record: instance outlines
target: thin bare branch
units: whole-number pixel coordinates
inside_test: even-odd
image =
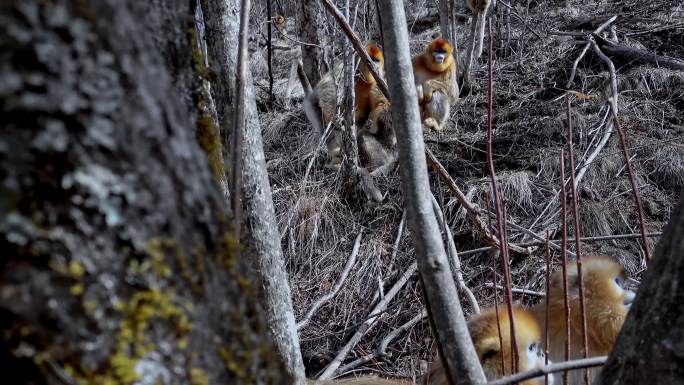
[[[487,123],[487,157],[488,169],[491,181],[493,203],[496,211],[497,227],[501,241],[500,244],[501,259],[504,275],[504,284],[506,288],[506,301],[510,324],[511,347],[512,351],[511,358],[513,371],[518,372],[518,359],[517,355],[518,351],[515,330],[515,321],[513,309],[513,300],[511,286],[511,279],[509,267],[509,258],[508,249],[505,245],[506,235],[506,223],[502,199],[497,185],[496,176],[493,159],[493,124],[492,120],[493,116],[493,65],[492,42],[492,31],[490,19],[487,19],[488,38],[488,90]]]
[[[371,71],[372,75],[376,79],[378,87],[385,96],[391,101],[386,81],[381,77],[377,68],[366,51],[366,50],[355,33],[346,21],[344,16],[330,0],[321,0],[321,2],[328,12],[332,15],[351,42],[361,59]]]
[[[335,297],[335,296],[343,286],[348,276],[356,261],[360,247],[363,230],[356,237],[351,254],[337,280],[329,292],[314,302],[306,313],[303,319],[296,324],[297,329],[298,331],[305,327],[309,323],[313,316],[323,304]]]
[[[583,352],[583,358],[588,358],[589,353],[588,348],[588,342],[584,286],[582,271],[581,244],[579,206],[574,172],[575,168],[574,156],[573,133],[573,129],[571,117],[571,110],[570,95],[566,93],[565,101],[566,107],[567,131],[567,141],[570,173],[571,181],[572,201],[574,225],[574,232],[579,289],[579,293]],[[589,370],[585,369],[583,375],[585,385],[589,385]]]
[[[572,370],[583,369],[601,366],[605,363],[607,356],[599,356],[595,357],[581,359],[556,363],[551,364],[543,367],[537,368],[527,371],[518,373],[489,382],[485,385],[510,385],[518,383],[528,379],[542,376],[558,372]]]
[[[440,225],[444,230],[447,243],[447,250],[454,269],[454,273],[459,290],[466,294],[474,314],[480,314],[480,308],[474,294],[466,285],[463,277],[460,259],[456,248],[450,228],[434,195],[431,195],[435,215]]]
[[[359,328],[326,368],[322,372],[317,379],[324,380],[332,378],[335,374],[343,361],[349,353],[358,343],[361,339],[376,323],[387,307],[390,301],[396,296],[416,270],[418,265],[414,261],[394,285],[370,312],[371,316],[363,322]]]
[[[342,375],[351,370],[369,362],[387,355],[387,349],[389,345],[396,337],[410,329],[427,316],[427,311],[424,309],[417,315],[384,337],[380,344],[375,351],[369,354],[365,355],[346,365],[342,366],[337,370]]]

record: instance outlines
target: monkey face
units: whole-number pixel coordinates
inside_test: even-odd
[[[511,364],[512,345],[510,334],[510,324],[507,310],[504,306],[499,312],[499,320],[497,324],[496,312],[490,309],[473,318],[468,324],[475,347],[488,380],[492,380],[512,373]],[[545,355],[541,341],[541,329],[533,314],[516,305],[514,311],[518,366],[519,371],[525,371],[545,366]],[[523,385],[539,385],[544,384],[544,376],[523,381]],[[553,384],[553,376],[549,374],[549,384]],[[501,333],[501,339],[499,339],[499,328]]]

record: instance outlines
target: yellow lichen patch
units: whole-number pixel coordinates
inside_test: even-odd
[[[169,277],[172,272],[171,267],[165,262],[166,251],[173,247],[175,243],[173,240],[167,240],[159,238],[154,238],[149,240],[146,248],[147,252],[150,257],[151,266],[155,274],[160,278]]]
[[[191,368],[190,371],[190,381],[191,385],[208,385],[209,381],[207,376],[201,368]]]
[[[225,348],[221,347],[223,348],[219,348],[219,355],[222,359],[228,370],[234,376],[239,379],[246,380],[248,375],[244,369],[245,368],[244,363],[239,361],[239,358],[233,356],[233,349],[229,348]]]
[[[73,295],[77,296],[82,294],[84,290],[84,288],[83,284],[79,284],[81,283],[73,285],[70,288],[70,293]]]
[[[71,260],[68,265],[68,271],[69,275],[73,278],[80,278],[84,275],[85,271],[84,267],[80,262],[75,260]]]
[[[156,289],[138,291],[127,301],[117,301],[114,306],[122,315],[119,325],[115,350],[109,358],[107,367],[98,369],[96,373],[86,367],[71,367],[72,378],[76,379],[79,384],[98,385],[129,385],[139,380],[140,376],[136,369],[139,360],[158,348],[150,338],[152,325],[159,325],[161,321],[169,324],[176,333],[178,343],[187,345],[188,338],[187,333],[193,328],[183,306],[177,305],[174,301],[175,295],[171,290],[164,291]]]

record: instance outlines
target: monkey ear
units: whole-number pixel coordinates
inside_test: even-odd
[[[486,360],[495,356],[499,353],[500,349],[499,339],[498,336],[492,336],[484,339],[481,342],[478,350],[480,350],[480,359],[482,363]]]

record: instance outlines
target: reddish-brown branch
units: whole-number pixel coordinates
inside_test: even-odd
[[[580,314],[583,349],[583,358],[588,358],[588,341],[586,319],[585,297],[582,270],[581,247],[579,207],[575,179],[575,175],[572,121],[571,120],[571,111],[570,94],[566,93],[565,97],[566,107],[567,131],[567,138],[570,175],[571,181],[570,185],[572,194],[572,200],[574,223],[574,233],[576,248],[576,258],[579,289]],[[584,369],[583,377],[585,385],[589,385],[589,374],[588,369]]]
[[[626,135],[619,122],[616,112],[613,109],[613,114],[614,122],[620,138],[621,145],[626,162],[627,173],[630,181],[636,205],[637,212],[639,220],[643,251],[646,263],[650,262],[650,253],[648,247],[643,209],[639,189],[636,183],[631,164]]]
[[[560,179],[561,211],[561,223],[562,231],[561,246],[562,266],[565,319],[565,324],[566,328],[565,332],[565,352],[564,359],[568,362],[570,355],[570,309],[567,272],[567,214],[567,200],[565,188],[565,169],[564,152],[561,148],[560,155]],[[568,384],[568,371],[564,370],[562,375],[564,384]]]
[[[505,353],[501,328],[499,309],[498,302],[499,304],[498,298],[498,294],[497,290],[494,290],[494,297],[495,311],[497,323],[497,328],[499,341],[499,345],[501,348],[501,373],[505,374]],[[497,286],[497,274],[495,269],[493,269],[493,287],[496,288]]]
[[[545,328],[544,335],[545,357],[545,365],[549,365],[549,335],[548,328],[549,330],[550,307],[550,298],[549,294],[550,288],[550,270],[551,266],[550,249],[549,243],[550,237],[550,232],[548,229],[546,232],[546,239],[547,241],[545,249],[546,267],[546,290],[545,313]],[[549,381],[548,374],[545,377],[545,385],[548,385]]]
[[[492,142],[493,132],[492,124],[493,106],[493,72],[492,35],[490,22],[487,18],[487,25],[489,38],[488,47],[488,104],[487,109],[488,113],[487,118],[487,153],[488,167],[492,185],[493,201],[497,216],[497,226],[499,234],[501,257],[504,275],[504,285],[506,289],[506,301],[508,310],[510,325],[511,346],[512,352],[511,357],[513,372],[518,372],[517,357],[517,344],[515,332],[515,323],[513,309],[513,300],[511,286],[511,279],[509,265],[509,260],[508,247],[506,247],[505,231],[505,219],[500,194],[498,190],[493,160],[493,146]]]

